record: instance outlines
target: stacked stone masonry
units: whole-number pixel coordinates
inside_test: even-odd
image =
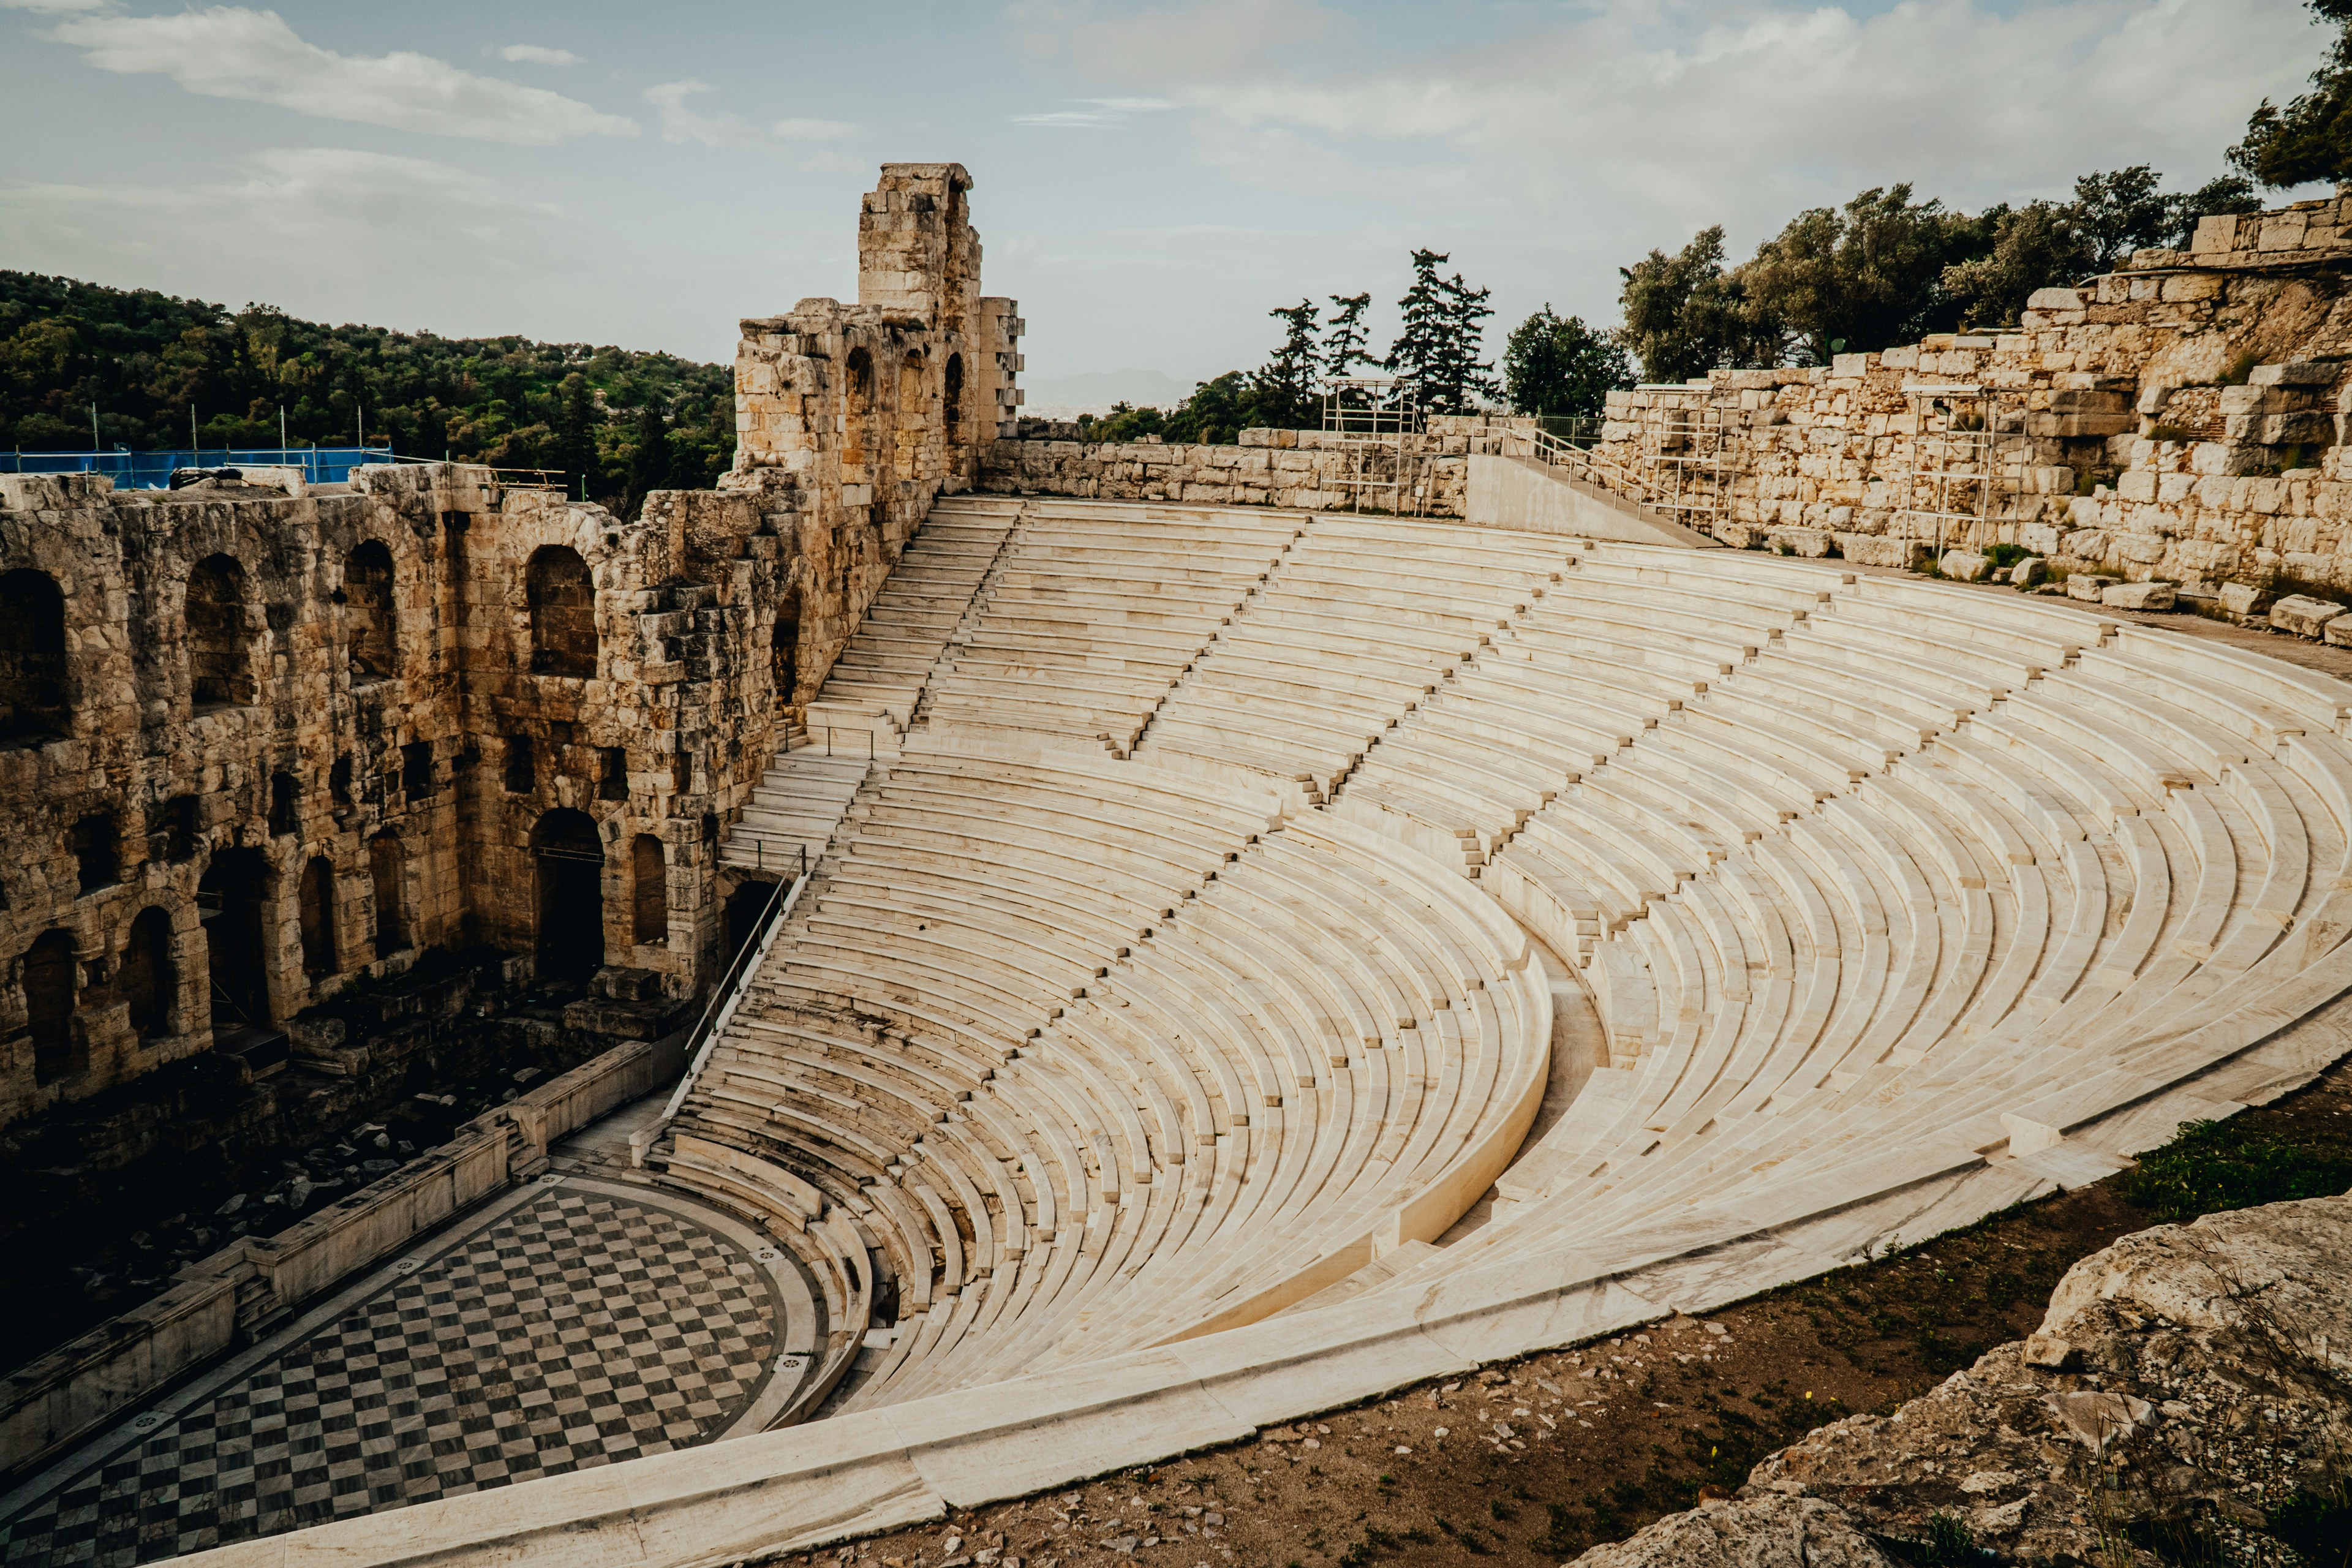
[[[402,971],[425,948],[482,944],[540,956],[541,972],[634,971],[605,993],[692,997],[719,969],[736,872],[720,870],[719,843],[937,493],[970,488],[981,450],[1018,405],[1017,307],[978,295],[979,244],[964,216],[970,177],[954,164],[889,164],[860,216],[860,303],[817,300],[742,326],[737,465],[714,491],[654,493],[634,521],[468,464],[381,465],[321,487],[274,469],[163,491],[114,492],[103,478],[0,479],[0,794],[10,831],[0,849],[0,1124],[89,1097],[194,1053],[224,1047],[263,1068],[298,1013],[356,979]]]

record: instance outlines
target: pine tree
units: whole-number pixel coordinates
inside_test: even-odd
[[[1304,299],[1297,306],[1272,310],[1268,314],[1286,322],[1286,338],[1266,363],[1251,377],[1249,390],[1252,420],[1268,428],[1304,429],[1317,416],[1316,403],[1320,357],[1316,339],[1318,308]]]
[[[1376,365],[1379,362],[1365,350],[1368,334],[1362,321],[1371,295],[1367,291],[1352,296],[1328,296],[1335,311],[1327,326],[1322,347],[1322,372],[1327,380],[1349,376],[1357,365]]]
[[[1413,385],[1421,410],[1425,413],[1462,413],[1471,408],[1473,394],[1499,395],[1491,363],[1478,359],[1484,320],[1493,314],[1487,289],[1472,289],[1458,273],[1442,279],[1437,269],[1451,255],[1418,248],[1412,252],[1414,283],[1399,303],[1403,324],[1384,364],[1388,371]]]
[[[1469,289],[1458,270],[1444,282],[1443,297],[1448,330],[1437,384],[1440,401],[1447,413],[1470,412],[1475,397],[1496,398],[1502,389],[1493,374],[1494,362],[1477,358],[1484,342],[1485,321],[1495,313],[1488,302],[1491,288]]]

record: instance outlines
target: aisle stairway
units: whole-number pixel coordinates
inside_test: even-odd
[[[1690,552],[1389,520],[974,497],[942,502],[933,523],[960,531],[967,599],[935,593],[921,633],[822,700],[872,708],[877,763],[688,1111],[669,1179],[757,1190],[824,1237],[867,1352],[842,1403],[882,1404],[1255,1321],[1365,1268],[1350,1302],[1425,1290],[1480,1268],[1619,1266],[1845,1212],[1866,1246],[1880,1200],[1910,1190],[1935,1227],[2115,1169],[2150,1097],[2224,1112],[2249,1084],[2242,1054],[2352,985],[2352,686],[2254,655],[2033,602],[1728,551]],[[1500,1177],[1493,1224],[1425,1251],[1496,1169],[1542,1086],[1549,982],[1522,927],[1573,965],[1606,1026],[1608,1057],[1572,1104]]]

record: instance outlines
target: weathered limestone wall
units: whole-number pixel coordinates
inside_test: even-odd
[[[1340,482],[1360,470],[1349,447],[1335,434],[1319,431],[1244,429],[1236,445],[1165,444],[1155,438],[1119,444],[1087,442],[1074,423],[1022,420],[1015,437],[991,443],[982,458],[979,488],[991,492],[1231,505],[1265,505],[1307,510],[1346,510],[1355,504],[1358,491]],[[1468,454],[1497,450],[1504,431],[1532,427],[1533,421],[1499,416],[1435,416],[1404,444],[1408,512],[1418,500],[1420,516],[1460,517],[1465,513]],[[1389,507],[1388,491],[1364,491],[1366,506]],[[1393,460],[1381,459],[1374,469],[1383,479],[1393,474]]]
[[[2017,542],[2074,567],[2142,581],[2297,583],[2352,588],[2352,467],[2346,463],[2343,424],[2352,395],[2352,304],[2344,281],[2352,261],[2352,195],[2269,213],[2205,220],[2189,251],[2141,250],[2125,268],[2084,288],[2040,290],[2014,331],[1931,337],[1912,347],[1839,356],[1826,368],[1718,372],[1690,387],[1612,394],[1601,453],[1671,487],[1679,458],[1683,488],[1716,508],[1692,516],[1729,543],[1759,542],[1888,564],[1910,563],[1940,536],[1933,511],[1977,512],[1979,490],[1950,482],[1939,505],[1931,470],[1955,466],[1953,436],[1979,421],[1989,429],[1998,473],[1984,526],[1948,518],[1939,526],[1944,543]]]
[[[346,486],[305,487],[299,477],[116,494],[103,479],[7,477],[0,486],[0,1123],[99,1092],[215,1043],[215,1021],[257,1053],[300,1011],[358,976],[402,969],[425,947],[483,942],[584,973],[607,965],[597,993],[614,1008],[693,995],[718,969],[734,874],[719,872],[719,843],[939,491],[966,489],[1020,403],[1017,306],[979,294],[980,244],[968,220],[966,171],[946,164],[888,164],[861,210],[859,303],[808,299],[786,315],[746,321],[738,359],[738,458],[715,491],[655,493],[634,522],[463,464],[366,468]]]

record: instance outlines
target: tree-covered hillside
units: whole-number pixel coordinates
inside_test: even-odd
[[[577,494],[631,509],[647,489],[707,486],[730,464],[734,444],[731,370],[663,354],[519,338],[455,339],[357,325],[324,326],[257,304],[235,312],[213,303],[23,272],[0,271],[0,446],[26,451],[89,450],[94,403],[101,445],[143,450],[187,446],[192,407],[203,446],[277,447],[281,407],[287,438],[295,445],[352,445],[363,423],[370,446],[388,440],[398,453],[561,471]]]

